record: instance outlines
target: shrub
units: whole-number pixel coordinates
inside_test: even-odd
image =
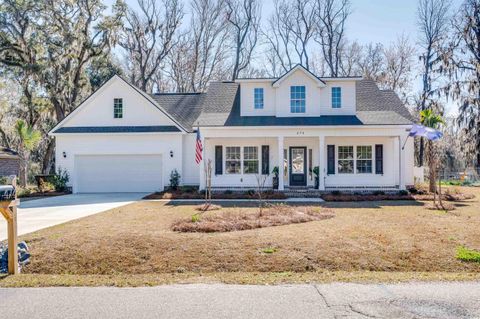
[[[177,190],[180,183],[180,179],[181,177],[180,175],[176,169],[174,169],[170,174],[170,188],[174,190]]]
[[[341,191],[337,190],[335,190],[330,193],[335,196],[341,195]]]
[[[233,194],[233,191],[231,190],[225,190],[224,193],[225,195],[229,195]]]
[[[196,214],[192,215],[191,219],[192,223],[195,223],[200,221],[200,216],[199,214]]]
[[[250,196],[254,196],[256,193],[256,191],[252,189],[249,190],[248,191],[247,189],[246,194]]]
[[[53,176],[51,180],[51,184],[52,183],[55,190],[55,191],[59,192],[63,192],[67,190],[67,184],[69,180],[69,175],[67,171],[66,170],[62,170],[62,168],[59,168],[57,172]]]
[[[409,195],[409,192],[406,190],[401,190],[397,193],[401,196],[404,196]]]
[[[379,195],[385,195],[385,192],[383,191],[378,190],[378,191],[373,192],[373,194],[378,196]]]
[[[6,185],[8,184],[8,180],[7,177],[3,176],[0,176],[0,185]]]
[[[480,251],[478,251],[472,250],[462,246],[461,246],[457,248],[457,251],[456,258],[463,261],[470,262],[479,262],[480,264]]]

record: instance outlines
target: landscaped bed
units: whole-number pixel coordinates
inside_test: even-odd
[[[186,188],[181,188],[177,190],[167,190],[162,192],[158,192],[145,196],[144,199],[200,199],[200,200],[205,198],[205,193],[197,190],[193,188],[188,187]],[[229,190],[212,192],[212,199],[258,199],[259,197],[257,191],[253,190],[239,191],[231,191]],[[262,199],[285,199],[286,197],[284,193],[280,192],[275,192],[272,190],[267,190],[262,193]]]
[[[223,212],[210,214],[206,213],[202,214],[197,213],[190,218],[183,218],[173,223],[171,229],[180,232],[202,232],[206,233],[238,231],[300,223],[312,222],[335,217],[332,209],[317,207],[300,207],[284,205],[268,205],[267,207],[249,212],[244,211],[232,212]]]

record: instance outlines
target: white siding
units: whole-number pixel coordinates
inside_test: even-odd
[[[271,116],[275,115],[275,89],[271,86],[272,81],[260,81],[258,82],[246,82],[242,83],[240,89],[241,111],[241,116]],[[254,109],[254,88],[264,88],[264,109]]]
[[[321,88],[320,97],[319,95],[320,103],[320,115],[356,115],[356,88],[355,81],[341,81],[329,80],[325,82],[328,84],[325,88]],[[341,87],[341,108],[332,108],[332,100],[331,95],[332,91],[332,87]]]
[[[196,138],[196,134],[184,134],[183,137],[183,157],[182,159],[183,163],[183,167],[182,169],[183,173],[181,178],[182,184],[187,185],[199,185],[199,171],[200,167],[198,163],[197,165],[195,161]]]
[[[168,187],[170,173],[174,168],[183,176],[182,165],[183,156],[182,139],[182,134],[73,134],[71,135],[62,135],[56,136],[56,168],[66,169],[70,176],[69,186],[73,186],[73,191],[76,192],[76,183],[77,179],[75,165],[75,157],[81,155],[162,155],[162,167],[163,185]],[[170,156],[170,151],[173,151],[173,157]],[[64,151],[67,157],[62,156]]]
[[[119,77],[114,77],[102,87],[76,111],[65,120],[63,126],[67,127],[78,126],[141,126],[164,125],[171,126],[176,124],[171,119],[151,103],[147,99]],[[113,104],[114,98],[123,98],[123,118],[113,118]]]

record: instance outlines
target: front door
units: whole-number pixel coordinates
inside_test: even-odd
[[[306,170],[307,166],[307,156],[306,147],[290,147],[290,164],[289,162],[290,170],[290,186],[306,186],[307,178],[307,174]]]

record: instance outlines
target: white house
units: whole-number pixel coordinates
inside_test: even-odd
[[[317,77],[299,65],[279,78],[239,79],[234,82],[212,82],[206,93],[168,94],[147,94],[115,75],[49,132],[56,138],[56,166],[68,171],[73,192],[145,192],[162,190],[169,185],[170,174],[174,169],[180,173],[182,185],[198,185],[202,190],[205,186],[204,165],[195,163],[196,130],[199,129],[203,145],[203,160],[213,160],[212,187],[222,189],[252,188],[257,185],[257,177],[261,174],[269,175],[266,184],[272,186],[273,168],[278,167],[279,177],[278,188],[315,188],[314,167],[319,166],[319,190],[348,189],[404,189],[413,183],[413,140],[406,138],[413,122],[411,115],[394,92],[379,89],[373,81],[355,77]]]

